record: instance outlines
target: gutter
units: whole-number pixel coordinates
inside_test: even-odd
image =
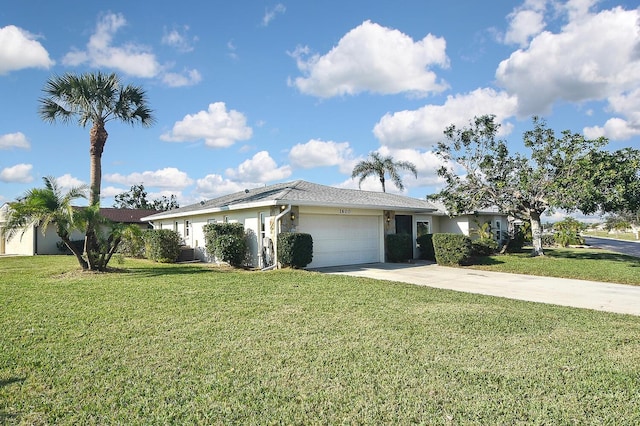
[[[262,271],[266,271],[278,268],[278,248],[277,244],[278,236],[281,230],[281,220],[284,216],[290,212],[292,208],[291,203],[282,212],[275,217],[276,233],[274,243],[274,264],[262,269]]]

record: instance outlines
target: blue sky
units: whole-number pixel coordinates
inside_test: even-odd
[[[605,136],[610,139],[609,149],[640,146],[640,12],[636,2],[581,0],[566,1],[532,0],[523,2],[462,0],[451,2],[419,0],[385,1],[214,1],[168,2],[92,1],[59,2],[24,0],[0,9],[0,203],[13,200],[28,189],[42,185],[42,176],[54,176],[65,186],[89,182],[89,129],[72,124],[46,124],[36,115],[44,84],[52,75],[98,71],[118,73],[125,83],[144,87],[157,121],[151,129],[109,122],[109,136],[103,156],[102,206],[112,206],[114,196],[142,182],[152,198],[175,193],[181,206],[259,185],[299,179],[338,187],[357,188],[359,184],[349,177],[354,164],[374,151],[415,163],[419,177],[405,176],[406,195],[421,198],[438,190],[440,183],[435,173],[439,163],[431,151],[448,124],[464,125],[476,115],[495,114],[512,149],[521,150],[522,132],[530,128],[532,114],[540,115],[558,132],[567,128],[591,138]],[[378,181],[365,181],[361,189],[380,190]]]

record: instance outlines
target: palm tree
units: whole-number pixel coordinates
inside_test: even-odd
[[[35,188],[28,191],[21,197],[15,201],[9,203],[9,212],[7,221],[2,230],[5,236],[9,238],[13,237],[21,230],[23,236],[25,231],[33,226],[39,226],[44,236],[49,225],[54,224],[56,228],[56,233],[76,257],[83,269],[88,269],[88,262],[82,257],[82,253],[70,240],[72,230],[80,228],[76,218],[77,210],[72,207],[72,201],[81,198],[86,198],[87,185],[74,187],[64,194],[54,177],[43,177],[45,188]]]
[[[354,167],[351,177],[353,178],[360,177],[359,182],[359,188],[363,180],[370,176],[374,175],[378,177],[381,183],[383,192],[386,192],[385,181],[385,175],[388,174],[392,181],[399,190],[404,190],[404,185],[397,169],[403,169],[411,172],[417,179],[417,171],[415,165],[410,162],[404,161],[394,161],[391,156],[382,157],[378,152],[373,152],[369,154],[369,159],[361,161]]]
[[[48,80],[43,90],[47,96],[40,99],[39,115],[44,121],[54,123],[58,120],[66,123],[75,120],[84,128],[91,123],[90,138],[90,207],[99,207],[101,187],[101,158],[108,136],[105,126],[110,120],[118,120],[132,125],[138,123],[145,127],[151,126],[154,121],[152,111],[147,105],[146,92],[140,87],[129,85],[123,87],[118,76],[114,73],[108,75],[98,72],[80,75],[68,74],[61,76],[55,76]],[[91,270],[103,270],[107,265],[96,261],[101,258],[100,247],[97,243],[96,227],[98,224],[88,220],[86,228],[85,249]]]
[[[39,115],[46,122],[54,123],[58,120],[66,123],[75,120],[84,128],[91,123],[90,138],[90,197],[89,201],[91,205],[98,204],[100,200],[101,178],[101,158],[108,136],[105,126],[110,120],[117,120],[130,124],[140,123],[144,127],[152,126],[154,120],[152,111],[147,105],[147,97],[145,92],[142,88],[130,85],[122,86],[119,77],[114,73],[108,75],[98,72],[80,75],[68,74],[61,76],[55,76],[48,80],[43,90],[47,96],[40,99]]]

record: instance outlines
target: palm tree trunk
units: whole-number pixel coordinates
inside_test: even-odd
[[[108,136],[108,134],[103,123],[96,122],[92,127],[90,133],[90,201],[89,199],[91,205],[99,204],[100,200],[101,184],[101,158]]]
[[[385,179],[384,177],[380,177],[380,180],[382,187],[383,192],[386,192],[385,183]]]
[[[79,252],[74,244],[71,243],[70,239],[66,236],[61,236],[62,240],[69,249],[74,254],[77,259],[83,270],[85,270],[89,269],[89,266],[86,260],[82,257],[82,253]]]

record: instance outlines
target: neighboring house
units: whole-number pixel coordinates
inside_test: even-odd
[[[50,224],[47,229],[44,235],[38,226],[29,227],[24,232],[18,231],[14,237],[10,239],[0,235],[0,254],[23,255],[61,254],[58,245],[61,241],[56,233],[55,224]],[[140,219],[144,216],[157,213],[157,210],[141,209],[131,209],[101,208],[99,213],[103,216],[117,223],[134,224],[144,229],[150,228],[149,223],[142,223]],[[4,226],[8,214],[9,206],[7,202],[0,207],[0,229]],[[74,231],[71,236],[71,241],[84,239],[84,234],[79,231]]]
[[[450,232],[469,235],[476,222],[483,223],[488,220],[494,229],[507,229],[506,216],[496,212],[482,212],[450,219],[442,209],[428,201],[388,193],[336,188],[299,180],[239,192],[145,217],[141,219],[152,222],[154,229],[170,229],[179,232],[185,245],[194,248],[196,257],[203,261],[211,261],[211,255],[206,252],[203,226],[209,223],[224,222],[242,223],[248,236],[249,248],[249,261],[253,267],[266,267],[278,261],[274,258],[277,251],[277,234],[281,232],[298,232],[311,234],[313,241],[313,260],[308,268],[381,262],[385,262],[385,234],[406,233],[412,235],[414,243],[414,257],[418,257],[418,248],[414,241],[416,237],[425,233]]]

